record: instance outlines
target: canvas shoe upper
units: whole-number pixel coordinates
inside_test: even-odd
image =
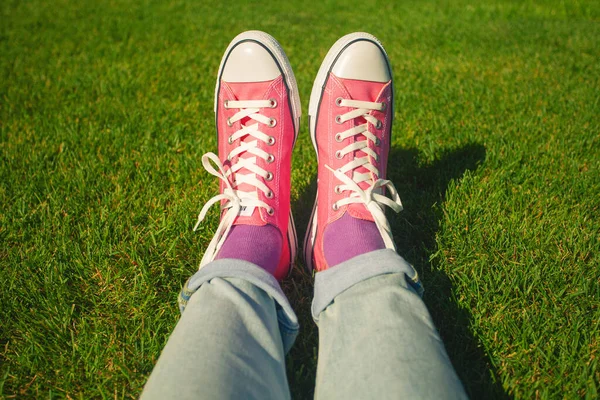
[[[202,164],[208,172],[220,179],[220,193],[205,204],[199,215],[196,230],[212,205],[219,202],[221,210],[220,224],[201,261],[200,268],[207,264],[216,257],[232,226],[236,225],[275,226],[281,232],[283,245],[280,260],[274,274],[278,280],[286,276],[295,257],[297,244],[295,228],[290,209],[291,153],[297,136],[300,113],[300,104],[296,82],[287,57],[276,40],[265,32],[249,31],[237,36],[229,45],[221,62],[215,92],[215,109],[218,146],[218,156],[213,153],[206,153],[202,158]]]
[[[391,73],[387,56],[379,41],[371,35],[364,33],[353,33],[338,40],[331,49],[322,64],[312,90],[309,112],[311,137],[318,157],[318,180],[317,195],[304,246],[305,259],[309,269],[323,270],[329,267],[325,258],[323,244],[324,233],[330,224],[345,215],[375,223],[386,247],[395,250],[391,229],[384,213],[384,208],[388,207],[397,212],[403,208],[393,183],[385,179],[390,145],[393,113],[393,90]]]

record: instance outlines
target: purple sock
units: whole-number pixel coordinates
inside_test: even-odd
[[[326,229],[324,233],[324,253],[326,261],[330,267],[341,263],[354,257],[368,252],[385,248],[384,242],[375,223],[353,217],[346,212],[340,219],[331,223]]]
[[[277,228],[271,225],[260,226],[246,225],[235,225],[231,229],[227,238],[221,248],[215,259],[233,258],[248,261],[261,267],[272,274],[274,273],[278,265],[282,249],[282,241],[281,234]]]

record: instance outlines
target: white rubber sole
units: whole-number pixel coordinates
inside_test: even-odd
[[[316,138],[316,124],[318,111],[323,93],[329,73],[340,54],[347,46],[354,42],[361,40],[366,40],[372,42],[378,46],[385,56],[389,67],[389,60],[385,50],[377,38],[370,34],[363,32],[356,32],[344,36],[335,42],[326,55],[320,67],[312,88],[309,105],[309,126],[311,138],[318,159],[318,150]],[[318,195],[316,195],[314,204],[309,223],[304,240],[303,252],[304,260],[307,268],[311,273],[314,269],[314,262],[313,257],[317,228],[317,215]]]
[[[301,113],[301,106],[297,83],[290,63],[286,55],[278,41],[270,35],[261,31],[246,31],[236,36],[231,42],[227,48],[222,58],[218,72],[215,90],[214,106],[213,110],[216,118],[217,105],[221,79],[224,67],[230,53],[237,45],[243,42],[250,41],[254,42],[264,47],[274,58],[284,78],[288,92],[291,112],[294,123],[294,146],[298,136]],[[296,228],[291,210],[290,210],[287,234],[287,238],[290,249],[290,266],[288,274],[291,272],[298,250],[298,242]]]

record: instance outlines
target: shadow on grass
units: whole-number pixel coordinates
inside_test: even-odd
[[[469,328],[471,317],[467,310],[461,309],[453,299],[451,282],[446,273],[430,263],[430,256],[436,252],[435,238],[441,216],[436,207],[444,201],[447,188],[452,180],[460,179],[467,170],[474,170],[485,158],[485,148],[479,144],[470,144],[448,151],[430,165],[420,165],[418,149],[391,149],[388,176],[395,183],[402,198],[405,210],[397,215],[389,215],[399,253],[416,267],[422,277],[426,289],[425,300],[442,337],[450,357],[470,397],[474,399],[483,398],[502,399],[509,398],[496,378],[497,374]],[[300,318],[301,329],[298,339],[287,360],[288,374],[292,396],[296,399],[308,399],[313,397],[317,360],[318,332],[310,314],[313,285],[313,279],[305,270],[300,258],[290,278],[284,282],[284,289]],[[316,176],[310,186],[293,205],[294,215],[299,223],[298,230],[299,240],[303,239],[316,191]]]

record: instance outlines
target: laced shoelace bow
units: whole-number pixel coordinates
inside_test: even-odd
[[[364,152],[365,156],[361,157],[355,157],[348,163],[336,170],[327,165],[325,166],[344,184],[335,186],[335,190],[339,195],[345,191],[350,191],[350,195],[334,203],[333,207],[335,211],[341,206],[358,203],[364,205],[369,210],[382,237],[386,248],[395,250],[392,232],[383,207],[387,206],[396,212],[402,211],[402,204],[398,193],[393,183],[389,180],[379,178],[379,170],[370,160],[378,160],[378,155],[369,145],[369,140],[376,145],[380,144],[378,137],[367,129],[370,124],[381,130],[382,124],[377,118],[370,114],[371,111],[384,111],[387,103],[379,103],[338,98],[335,103],[341,107],[347,107],[355,109],[336,117],[336,122],[341,124],[349,120],[361,117],[365,119],[365,123],[336,134],[335,139],[339,143],[349,138],[363,136],[366,140],[357,140],[335,153],[336,158],[341,159],[346,155],[358,151]],[[363,190],[359,184],[367,181],[371,186]],[[356,171],[360,166],[370,172],[360,173]],[[382,194],[384,188],[389,191],[390,199]],[[352,177],[345,174],[352,171]]]
[[[221,219],[219,225],[200,262],[200,268],[212,261],[221,248],[240,212],[247,207],[264,208],[271,216],[275,211],[266,203],[258,199],[258,191],[244,191],[237,189],[242,183],[262,191],[268,199],[274,194],[258,176],[267,181],[273,180],[273,174],[256,165],[257,157],[270,163],[274,161],[274,156],[259,148],[259,140],[270,145],[275,145],[275,138],[264,133],[259,130],[259,122],[273,128],[276,124],[276,120],[260,114],[260,108],[276,108],[277,102],[273,99],[268,100],[247,100],[225,101],[225,108],[241,109],[227,120],[227,125],[231,127],[236,122],[246,118],[257,122],[251,125],[245,125],[228,137],[228,143],[233,144],[236,140],[240,140],[239,145],[234,147],[228,155],[227,160],[231,161],[238,157],[236,162],[226,169],[217,155],[211,152],[202,155],[202,164],[207,172],[223,181],[225,185],[222,193],[213,197],[205,203],[199,214],[193,231],[196,231],[205,217],[208,211],[214,204],[225,200],[220,209],[221,213],[226,210]],[[244,152],[253,156],[244,158],[240,157]],[[255,138],[250,142],[248,138]],[[244,174],[242,170],[250,172]]]

